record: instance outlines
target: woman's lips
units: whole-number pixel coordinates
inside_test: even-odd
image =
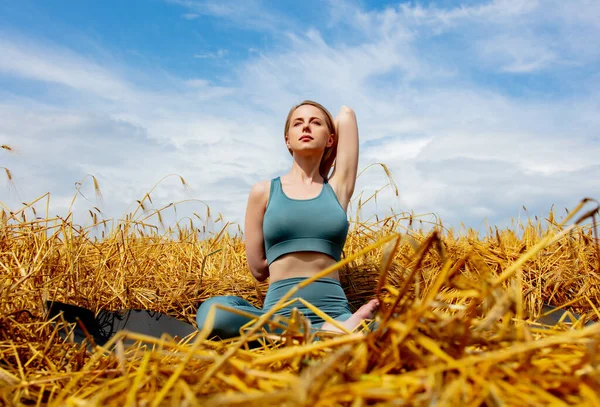
[[[300,137],[300,139],[298,140],[303,141],[309,141],[313,139],[311,136],[305,136],[307,135]]]

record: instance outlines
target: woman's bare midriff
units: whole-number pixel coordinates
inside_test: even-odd
[[[316,252],[297,252],[284,255],[275,260],[269,267],[270,279],[270,283],[288,278],[297,277],[311,277],[336,263],[335,259],[325,254]],[[324,277],[339,280],[339,275],[337,270]]]

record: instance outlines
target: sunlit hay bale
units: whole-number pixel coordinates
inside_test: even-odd
[[[182,342],[121,332],[102,348],[70,343],[69,325],[44,322],[44,299],[57,299],[94,309],[144,308],[164,312],[192,322],[199,303],[212,295],[239,295],[261,306],[268,283],[256,284],[247,269],[242,239],[222,233],[207,239],[199,239],[194,231],[179,231],[176,237],[146,230],[143,236],[133,229],[119,228],[97,243],[68,219],[31,221],[23,212],[3,213],[0,231],[0,288],[0,404],[103,405],[287,405],[291,406],[368,405],[551,405],[566,404],[593,405],[598,402],[600,367],[600,325],[543,327],[521,320],[538,316],[543,303],[567,306],[596,319],[598,298],[598,246],[590,228],[551,225],[543,229],[540,223],[523,223],[521,237],[508,229],[481,238],[471,231],[460,237],[411,230],[395,236],[400,226],[393,216],[376,223],[356,223],[348,237],[340,276],[350,302],[356,307],[376,295],[383,301],[371,332],[307,335],[302,316],[278,322],[288,328],[283,337],[265,332],[257,320],[245,327],[241,337],[223,341],[210,340],[201,333]],[[366,247],[387,238],[389,242],[357,256]],[[140,341],[130,347],[123,344],[126,339]]]
[[[242,239],[224,234],[218,241],[180,241],[156,234],[142,237],[135,234],[112,233],[103,241],[92,244],[85,236],[72,234],[53,235],[49,241],[40,223],[22,222],[3,228],[7,249],[6,264],[10,270],[31,270],[31,275],[21,272],[7,277],[18,290],[10,290],[7,313],[26,309],[39,314],[43,312],[44,298],[50,298],[96,310],[105,309],[143,308],[164,312],[191,321],[200,302],[214,295],[238,295],[261,307],[268,283],[256,284],[247,268]],[[524,265],[524,289],[526,308],[531,312],[538,310],[543,302],[560,305],[577,298],[572,305],[577,312],[596,317],[584,295],[593,300],[598,299],[598,275],[594,241],[589,230],[575,230],[572,236],[558,241],[540,254],[539,258]],[[474,253],[460,273],[467,279],[476,282],[485,266],[487,273],[498,273],[546,234],[557,232],[528,223],[520,240],[510,231],[501,231],[494,237],[482,239],[445,237],[443,241],[448,259],[457,258],[468,252]],[[371,297],[378,278],[376,264],[379,254],[375,251],[341,270],[342,283],[352,304],[355,308]],[[391,217],[374,225],[358,224],[351,230],[345,250],[347,257],[367,243],[392,231],[395,223]],[[415,296],[425,290],[441,266],[441,256],[426,256],[415,286]],[[413,248],[407,244],[399,249],[388,277],[402,279],[409,268]],[[51,230],[77,230],[77,226],[56,219],[58,227]],[[43,256],[32,257],[41,243],[46,250]],[[424,236],[412,231],[417,241],[422,241]],[[476,257],[482,258],[479,265],[472,264]]]

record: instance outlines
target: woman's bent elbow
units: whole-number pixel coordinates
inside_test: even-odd
[[[266,280],[269,276],[269,272],[267,268],[266,270],[251,270],[251,272],[254,277],[258,282],[262,282]]]
[[[347,114],[355,116],[355,113],[353,109],[349,107],[344,105],[345,106],[342,106],[340,110],[340,114]]]
[[[250,271],[251,273],[257,281],[262,282],[266,280],[269,276],[270,275],[267,263],[265,260],[264,264],[258,265],[249,265]]]
[[[269,273],[267,271],[266,273],[259,275],[255,275],[255,279],[259,282],[264,282],[269,277]]]

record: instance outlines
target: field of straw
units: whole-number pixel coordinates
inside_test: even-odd
[[[600,262],[598,240],[595,231],[597,208],[594,201],[584,201],[559,220],[553,212],[545,219],[529,219],[504,230],[491,229],[485,238],[472,231],[459,235],[438,225],[423,232],[418,217],[394,215],[384,218],[353,219],[340,268],[342,284],[353,307],[377,296],[382,304],[373,322],[345,334],[310,332],[302,315],[269,320],[275,310],[243,327],[240,337],[225,341],[209,339],[204,331],[185,338],[154,338],[121,331],[103,346],[73,343],[63,332],[74,328],[58,318],[46,321],[45,300],[56,300],[96,310],[133,308],[159,311],[192,323],[199,304],[211,296],[229,294],[240,296],[260,307],[268,285],[255,283],[247,269],[242,237],[229,235],[227,225],[204,239],[196,225],[182,222],[175,228],[161,229],[160,210],[153,210],[149,193],[138,204],[138,209],[108,228],[93,209],[89,216],[97,225],[85,227],[73,223],[71,216],[62,219],[32,209],[47,204],[48,195],[20,208],[3,208],[0,221],[0,402],[7,405],[98,406],[267,406],[466,405],[471,406],[600,405],[600,324],[584,325],[584,321],[600,319]],[[544,304],[559,306],[584,318],[573,322],[567,313],[559,324],[548,327],[535,322]],[[273,324],[286,329],[282,336],[270,334],[265,325]],[[281,303],[296,298],[292,289]]]

